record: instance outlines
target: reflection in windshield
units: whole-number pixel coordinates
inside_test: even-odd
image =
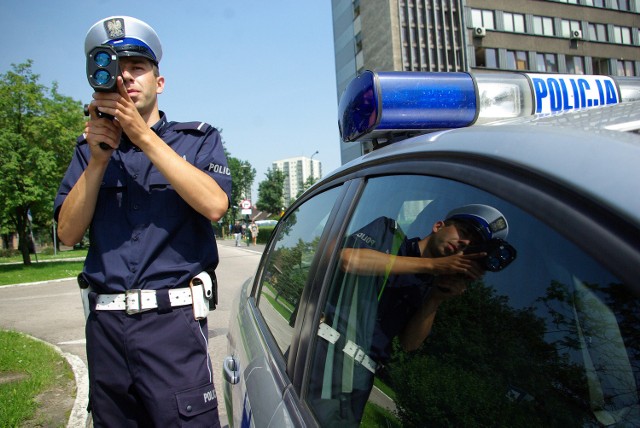
[[[415,426],[493,426],[497,419],[506,426],[585,426],[616,423],[636,427],[639,420],[637,386],[631,361],[638,361],[638,304],[619,283],[604,287],[589,285],[576,288],[553,281],[540,301],[549,309],[553,322],[550,326],[545,319],[536,315],[536,308],[513,309],[506,296],[498,296],[493,289],[480,282],[470,287],[465,295],[441,309],[431,335],[420,351],[410,354],[397,350],[382,377],[394,387],[400,418],[404,424]],[[596,295],[603,294],[607,304],[627,306],[619,321]],[[549,335],[556,336],[557,340],[547,341]],[[625,344],[623,337],[634,338]]]
[[[376,424],[375,420],[399,426],[497,426],[547,427],[586,426],[640,426],[638,387],[640,368],[640,308],[637,297],[615,278],[573,244],[532,216],[506,202],[466,185],[427,177],[396,176],[370,179],[344,236],[351,236],[381,216],[403,220],[402,225],[408,236],[424,237],[435,220],[441,218],[453,207],[472,202],[498,206],[510,223],[509,241],[518,251],[518,258],[502,273],[490,273],[469,285],[464,294],[443,304],[438,311],[431,333],[417,351],[405,352],[395,337],[388,362],[375,370],[375,385],[363,417],[363,426]],[[354,325],[360,335],[372,335],[371,325],[379,315],[366,306],[350,303],[358,300],[358,293],[369,292],[373,280],[346,281],[340,267],[336,267],[322,316],[332,313],[357,322],[331,323],[332,332],[322,325],[328,320],[320,319],[309,396],[310,403],[320,422],[336,421],[344,425],[354,421],[354,415],[340,413],[340,400],[354,383],[351,370],[362,370],[362,365],[346,362],[372,355],[373,338],[357,343],[364,351],[350,353],[332,342],[338,334],[346,339],[357,336],[346,327]],[[368,410],[379,396],[386,396],[394,405],[382,405],[390,411]],[[412,219],[400,214],[414,211],[415,206],[425,207]]]
[[[300,297],[307,281],[308,272],[314,257],[331,208],[340,188],[334,188],[309,201],[280,221],[271,251],[262,276],[260,294],[258,305],[282,353],[286,355],[291,343]]]

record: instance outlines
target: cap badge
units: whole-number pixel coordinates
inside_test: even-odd
[[[489,227],[492,233],[495,233],[502,230],[507,228],[506,218],[502,217],[499,217],[490,224]]]
[[[105,30],[110,40],[121,38],[125,37],[124,18],[112,18],[114,19],[106,20],[104,23]]]

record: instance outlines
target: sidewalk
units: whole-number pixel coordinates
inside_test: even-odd
[[[249,249],[261,253],[265,251],[266,245],[258,243],[255,247],[253,244],[247,246],[247,240],[242,240],[238,248]],[[235,247],[235,239],[232,237],[228,237],[224,239],[220,238],[216,238],[218,245],[222,245],[231,247]]]

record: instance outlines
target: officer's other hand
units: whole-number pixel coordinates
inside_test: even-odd
[[[459,253],[449,256],[428,259],[432,266],[432,273],[438,275],[462,275],[473,280],[479,279],[484,275],[484,271],[480,266],[477,260],[486,256],[486,253],[482,252],[481,253],[465,254],[459,251]]]
[[[98,106],[94,99],[89,106],[90,120],[85,123],[85,127],[84,134],[91,151],[93,157],[100,159],[109,159],[113,150],[118,148],[120,142],[120,138],[122,130],[118,122],[110,117],[100,117],[98,114]],[[103,149],[105,143],[110,149]],[[101,142],[104,145],[101,147]]]
[[[443,300],[462,295],[466,290],[471,281],[468,277],[460,275],[447,275],[435,277],[433,285],[434,285],[432,292],[431,297],[436,299]]]

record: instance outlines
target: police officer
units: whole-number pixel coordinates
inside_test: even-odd
[[[466,248],[495,238],[506,239],[508,232],[508,223],[500,211],[488,205],[470,204],[453,210],[442,220],[435,223],[430,234],[423,238],[408,238],[394,219],[380,217],[348,237],[341,253],[341,267],[344,277],[338,281],[341,285],[329,299],[328,309],[318,334],[327,340],[320,345],[326,347],[327,358],[334,354],[331,371],[340,378],[333,381],[331,395],[339,405],[338,410],[321,401],[328,399],[326,380],[311,380],[311,395],[320,395],[319,385],[324,385],[321,397],[314,407],[328,409],[327,413],[318,415],[324,425],[360,421],[373,384],[374,374],[391,356],[392,339],[397,336],[404,351],[416,350],[430,334],[438,308],[443,302],[464,292],[469,282],[481,278],[485,272],[479,261],[487,255],[483,252],[464,254]],[[332,347],[343,352],[331,351]]]
[[[88,30],[85,42],[85,53],[97,45],[110,44],[117,50],[121,73],[117,80],[117,92],[95,92],[89,108],[90,116],[59,189],[54,205],[60,241],[70,246],[80,241],[89,228],[90,246],[79,282],[89,286],[89,314],[86,326],[87,351],[90,385],[90,408],[95,426],[219,426],[217,402],[207,344],[207,320],[193,308],[201,308],[203,293],[189,287],[195,275],[201,278],[217,266],[218,255],[212,222],[218,221],[228,210],[231,180],[219,133],[208,123],[172,123],[158,107],[157,95],[163,92],[165,80],[159,73],[162,50],[158,36],[150,26],[140,20],[125,16],[114,16],[99,21]],[[98,112],[112,116],[99,118]]]

